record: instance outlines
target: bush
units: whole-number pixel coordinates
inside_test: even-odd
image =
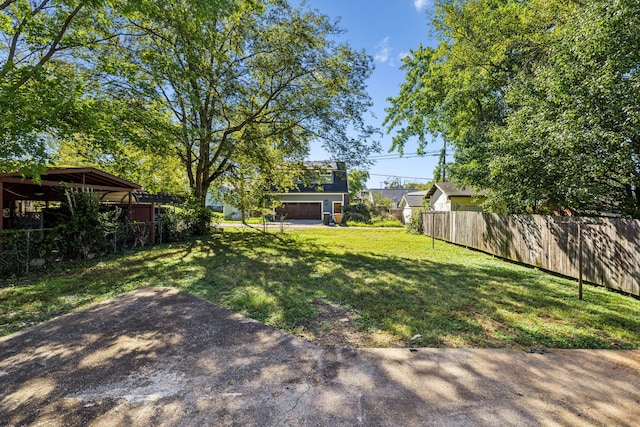
[[[198,200],[191,198],[185,202],[181,209],[177,211],[178,215],[178,222],[182,222],[183,226],[191,235],[200,236],[208,234],[211,230],[212,223],[216,217],[211,209],[203,207],[200,205]]]
[[[71,188],[66,188],[65,193],[65,198],[58,213],[56,229],[64,244],[62,249],[68,259],[83,259],[88,257],[89,253],[99,251],[108,246],[106,237],[107,233],[117,227],[117,220],[121,213],[119,209],[112,209],[102,212],[98,197],[95,193]]]
[[[419,234],[423,234],[424,230],[423,219],[422,213],[419,211],[417,212],[413,212],[411,220],[407,225],[407,230],[412,233]]]
[[[341,209],[344,215],[344,221],[347,222],[351,221],[354,222],[363,222],[368,223],[371,219],[371,213],[369,207],[363,203],[354,204],[345,206]]]
[[[166,209],[163,213],[161,220],[162,228],[162,240],[165,242],[175,242],[183,240],[187,236],[188,232],[181,219],[181,215],[174,209]]]

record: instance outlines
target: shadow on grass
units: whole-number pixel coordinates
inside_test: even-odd
[[[203,241],[195,240],[187,244],[151,249],[108,263],[107,267],[90,268],[82,275],[65,279],[58,286],[66,286],[64,291],[51,291],[51,306],[60,307],[56,312],[70,311],[97,296],[112,295],[144,286],[172,286],[196,295],[288,332],[301,333],[316,321],[317,301],[325,301],[344,308],[358,317],[352,328],[368,336],[380,331],[394,338],[395,345],[441,347],[482,347],[639,348],[640,323],[637,319],[638,302],[620,297],[615,305],[607,293],[594,294],[594,302],[580,302],[571,295],[571,282],[540,274],[535,271],[498,262],[488,265],[466,265],[460,260],[409,259],[397,254],[352,251],[340,252],[312,238],[287,235],[275,239],[273,235],[258,233],[224,233]],[[47,299],[47,291],[41,286],[28,298]],[[68,297],[71,292],[77,299],[77,304]]]

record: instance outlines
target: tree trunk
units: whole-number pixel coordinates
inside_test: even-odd
[[[198,203],[198,207],[205,208],[206,204],[206,198],[209,186],[209,185],[206,180],[203,180],[199,182],[199,184],[195,189],[194,196]]]

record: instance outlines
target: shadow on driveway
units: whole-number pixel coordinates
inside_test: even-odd
[[[640,351],[553,350],[539,354],[513,350],[479,349],[341,349],[320,347],[287,335],[208,302],[171,288],[144,288],[76,313],[61,317],[0,340],[0,425],[125,425],[129,426],[282,425],[292,426],[381,425],[636,425],[640,412]]]

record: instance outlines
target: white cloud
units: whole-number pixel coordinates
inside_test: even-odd
[[[377,50],[374,56],[375,60],[380,62],[385,63],[390,61],[392,49],[389,43],[389,37],[385,37],[376,47]]]
[[[421,11],[427,7],[428,6],[429,0],[414,0],[413,5],[414,3],[414,6],[417,11]]]

